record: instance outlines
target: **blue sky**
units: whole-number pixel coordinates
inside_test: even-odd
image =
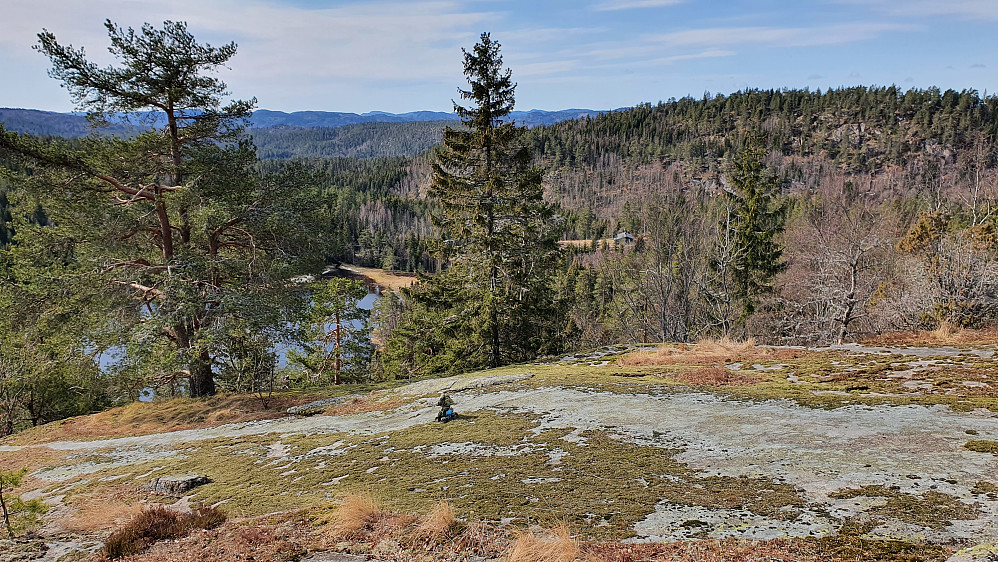
[[[503,45],[502,52],[517,84],[517,109],[614,108],[709,92],[725,94],[746,88],[822,88],[871,84],[998,91],[998,63],[993,39],[998,33],[998,0],[568,0],[427,0],[366,2],[307,0],[5,0],[0,35],[0,107],[26,107],[58,111],[74,109],[66,91],[47,75],[48,59],[30,49],[42,27],[52,31],[61,42],[85,47],[92,58],[109,65],[104,18],[132,28],[169,19],[186,21],[198,40],[218,44],[236,40],[240,51],[221,75],[237,98],[257,97],[261,108],[281,110],[373,111],[449,110],[457,88],[465,83],[461,71],[461,47],[470,48],[484,30]]]

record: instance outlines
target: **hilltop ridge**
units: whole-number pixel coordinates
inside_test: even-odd
[[[995,462],[997,404],[987,375],[995,358],[995,344],[961,339],[959,347],[910,341],[914,347],[852,345],[808,350],[709,340],[692,346],[615,347],[499,369],[374,389],[335,387],[336,399],[319,401],[310,416],[271,416],[262,410],[161,432],[150,423],[161,412],[211,404],[187,400],[129,404],[126,410],[61,422],[2,442],[2,469],[26,465],[32,473],[17,493],[49,503],[44,541],[70,549],[97,544],[146,502],[171,503],[180,511],[201,503],[215,505],[230,517],[248,518],[261,536],[294,531],[308,552],[378,553],[377,559],[457,560],[472,554],[494,558],[512,552],[523,526],[567,524],[576,557],[621,551],[625,539],[654,560],[681,560],[686,553],[704,550],[726,560],[736,552],[775,553],[798,560],[941,560],[959,550],[962,560],[984,560],[998,550]],[[188,542],[219,541],[234,552],[259,548],[258,559],[277,560],[299,546],[271,539],[272,552],[248,538],[237,541],[238,521],[175,543],[164,543],[133,560],[180,560]],[[439,530],[443,543],[420,543],[417,514],[435,510],[444,501],[456,518]],[[148,481],[193,473],[209,479],[180,498],[149,491]],[[360,493],[379,505],[354,532],[341,531]],[[444,425],[433,421],[440,392],[452,395],[460,418]],[[218,404],[227,409],[251,406],[222,397]],[[949,389],[951,378],[967,379],[958,395]],[[969,361],[981,366],[975,374],[961,367]]]

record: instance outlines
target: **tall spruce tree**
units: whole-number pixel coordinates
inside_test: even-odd
[[[787,205],[780,197],[780,185],[776,176],[767,170],[764,162],[765,150],[759,139],[750,138],[742,151],[735,156],[728,178],[730,187],[726,194],[733,199],[726,222],[731,231],[734,250],[730,265],[731,284],[734,298],[740,303],[740,314],[737,322],[743,325],[754,312],[758,304],[759,297],[771,291],[774,276],[784,270],[786,266],[782,259],[782,250],[776,237],[784,231]]]
[[[433,163],[433,182],[429,192],[441,209],[434,222],[443,240],[441,253],[447,268],[408,292],[410,318],[400,323],[398,333],[425,339],[406,346],[391,342],[385,349],[420,354],[421,370],[453,369],[495,366],[528,359],[554,344],[553,321],[552,265],[558,254],[556,235],[557,219],[550,205],[543,200],[542,171],[532,166],[531,152],[521,138],[525,128],[516,126],[508,117],[513,109],[515,86],[509,69],[504,69],[499,45],[486,32],[470,52],[464,50],[464,71],[470,89],[458,89],[461,98],[471,102],[472,106],[453,105],[467,129],[446,129],[443,147]],[[427,331],[417,327],[416,310],[421,318],[439,316],[439,327]],[[437,364],[442,353],[454,358]]]

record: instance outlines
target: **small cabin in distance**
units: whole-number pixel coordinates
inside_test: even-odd
[[[635,241],[635,237],[631,234],[623,230],[614,237],[614,243],[618,245],[632,245]]]

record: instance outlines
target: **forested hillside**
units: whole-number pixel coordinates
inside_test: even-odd
[[[401,197],[396,192],[409,181],[413,169],[410,159],[398,157],[361,159],[349,158],[318,158],[297,160],[294,164],[312,173],[311,178],[320,192],[324,206],[323,215],[329,218],[323,227],[331,242],[326,260],[367,266],[414,271],[432,271],[437,266],[429,251],[429,243],[434,237],[430,217],[430,205],[424,199]],[[275,173],[287,167],[288,163],[280,160],[262,160],[258,165],[263,173]]]
[[[365,158],[415,156],[428,150],[442,140],[444,127],[460,127],[460,121],[420,121],[401,123],[364,123],[333,128],[329,127],[303,127],[279,126],[264,128],[252,128],[248,130],[256,145],[258,156],[263,159],[332,158]]]
[[[591,211],[601,218],[615,218],[621,215],[624,203],[637,201],[666,187],[701,185],[716,189],[721,183],[729,160],[749,136],[760,136],[768,147],[767,163],[776,169],[790,191],[808,191],[833,181],[847,180],[884,195],[915,194],[933,190],[965,189],[974,170],[992,167],[989,148],[998,125],[998,97],[983,98],[975,91],[903,90],[893,87],[860,87],[811,92],[806,90],[750,90],[727,95],[706,96],[702,99],[685,98],[532,129],[529,133],[538,163],[546,169],[550,197],[570,210]],[[584,227],[571,235],[586,238],[592,233]]]

